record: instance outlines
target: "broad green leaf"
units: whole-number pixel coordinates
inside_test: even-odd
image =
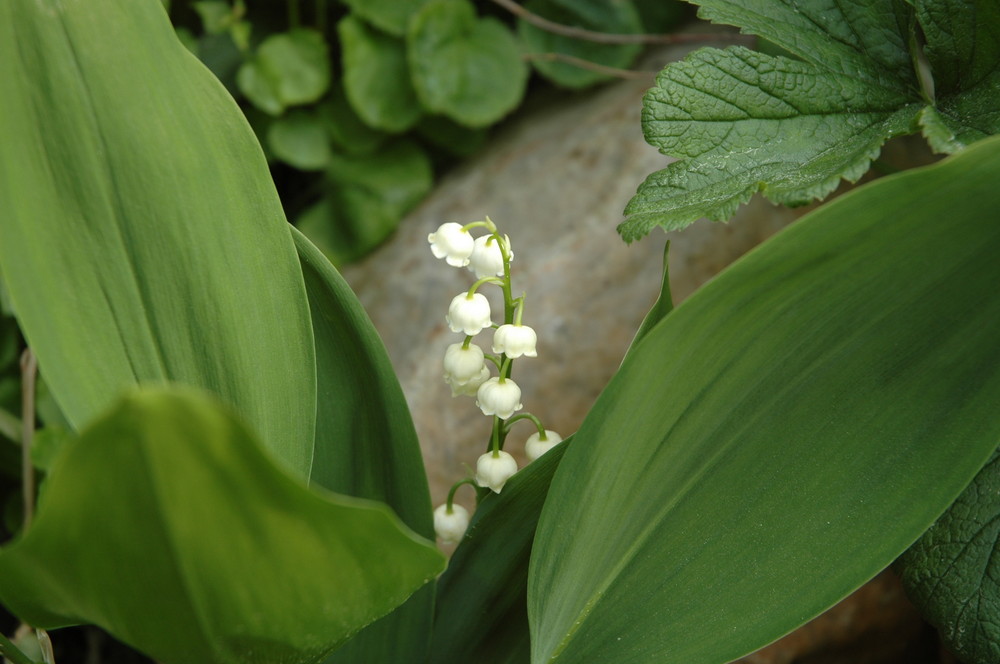
[[[406,60],[406,47],[401,39],[380,32],[352,15],[348,15],[337,24],[341,44],[344,73],[344,89],[352,107],[361,119],[372,128],[396,133],[406,131],[418,121],[423,112],[411,83]]]
[[[1000,33],[1000,11],[987,1],[925,0],[915,9],[905,0],[876,0],[864,3],[834,3],[827,0],[775,1],[699,0],[701,18],[742,26],[743,31],[763,37],[802,60],[733,48],[700,50],[663,70],[644,100],[643,125],[647,141],[678,161],[648,177],[626,209],[627,220],[618,229],[628,242],[643,236],[658,224],[669,230],[681,228],[702,217],[723,221],[759,190],[773,202],[795,205],[826,196],[844,179],[856,182],[890,137],[923,130],[934,150],[953,152],[1000,130],[1000,70],[996,35]],[[941,78],[942,89],[935,99],[923,89],[915,69],[916,27],[918,20],[928,37],[927,57],[932,72]]]
[[[410,17],[425,4],[428,0],[342,0],[354,13],[382,31],[397,37],[404,37]]]
[[[319,250],[300,233],[293,231],[303,270],[312,315],[317,356],[318,400],[316,446],[312,483],[338,493],[387,503],[407,526],[428,539],[434,539],[429,492],[418,440],[403,393],[378,334],[349,286]],[[426,652],[429,641],[434,595],[432,586],[418,592],[398,610],[362,631],[329,659],[329,663],[355,662],[368,664],[421,661],[417,653]]]
[[[331,158],[331,153],[328,134],[325,124],[313,110],[296,109],[278,118],[267,128],[268,145],[274,157],[301,170],[320,170],[327,166]]]
[[[1000,659],[1000,562],[998,555],[1000,529],[1000,453],[996,453],[950,508],[896,563],[907,592],[928,620],[937,626],[948,648],[967,664],[992,664]]]
[[[180,382],[208,389],[236,408],[270,449],[301,476],[308,476],[311,463],[315,404],[314,354],[308,306],[293,243],[260,149],[236,105],[215,78],[178,42],[159,3],[98,1],[52,5],[21,1],[0,4],[0,59],[11,73],[0,77],[0,122],[6,137],[0,146],[0,263],[21,325],[59,406],[75,429],[105,409],[121,389],[137,383]]]
[[[978,143],[943,163],[875,182],[822,207],[741,259],[669,314],[635,346],[578,431],[555,476],[538,527],[528,579],[533,661],[721,664],[763,646],[826,609],[889,564],[931,524],[968,483],[1000,442],[1000,372],[1000,296],[999,226],[988,212],[1000,206],[1000,138]]]
[[[588,0],[584,2],[565,0],[530,0],[524,4],[525,9],[557,23],[608,33],[642,33],[640,17],[629,0]],[[520,18],[518,22],[518,33],[530,53],[536,54],[559,53],[609,67],[628,68],[641,50],[641,44],[604,44],[562,36],[538,27]],[[571,64],[542,58],[532,58],[532,65],[542,75],[558,85],[571,88],[583,88],[609,79],[609,76]]]
[[[298,228],[336,264],[358,259],[372,250],[388,237],[406,213],[411,209],[431,190],[433,175],[429,159],[419,146],[409,140],[398,140],[369,155],[332,155],[327,174],[329,189],[325,197],[296,220]]]
[[[500,494],[488,496],[477,508],[465,537],[453,555],[445,572],[439,580],[433,637],[429,664],[463,664],[474,661],[478,664],[527,663],[531,657],[526,606],[529,557],[539,515],[553,475],[571,438],[563,442],[512,476]]]
[[[151,389],[128,396],[81,434],[58,458],[48,478],[35,521],[21,538],[0,551],[0,600],[18,616],[36,626],[48,629],[81,622],[93,623],[166,664],[312,662],[366,624],[392,609],[443,567],[443,558],[433,545],[412,533],[383,505],[312,490],[278,469],[245,427],[203,395],[187,391]]]
[[[289,32],[270,36],[261,43],[253,57],[242,65],[237,74],[237,84],[244,95],[258,108],[273,115],[279,115],[286,107],[308,103],[318,100],[329,88],[331,77],[328,48],[321,34],[310,29],[296,29]]]
[[[495,123],[519,104],[524,94],[528,71],[521,59],[518,44],[512,33],[498,20],[491,18],[477,18],[475,8],[468,0],[430,0],[410,21],[407,36],[407,51],[412,80],[421,104],[431,112],[441,114],[469,127],[481,127]]]
[[[354,155],[369,154],[373,152],[387,140],[387,134],[370,127],[363,122],[350,105],[342,86],[338,84],[334,86],[328,98],[318,107],[317,111],[334,144],[343,152]]]

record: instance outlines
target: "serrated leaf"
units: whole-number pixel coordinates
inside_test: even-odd
[[[309,297],[317,355],[318,404],[316,446],[312,484],[343,494],[382,502],[390,506],[406,525],[425,538],[434,539],[429,493],[418,440],[403,393],[378,334],[353,292],[328,259],[300,233],[293,230]],[[423,588],[392,613],[364,629],[326,660],[327,664],[421,661],[430,640],[434,587]]]
[[[643,31],[639,16],[631,2],[618,0],[588,0],[584,2],[568,2],[564,0],[531,0],[523,5],[525,9],[557,23],[608,33],[637,33]],[[560,53],[608,67],[628,68],[641,50],[641,44],[602,44],[559,35],[519,19],[518,32],[528,51],[534,54]],[[531,65],[541,74],[558,85],[572,88],[582,88],[610,79],[608,75],[563,62],[534,58]]]
[[[324,124],[315,112],[302,109],[296,109],[278,118],[270,124],[267,130],[267,140],[272,156],[296,168],[304,170],[321,170],[329,163],[331,156],[328,134]]]
[[[646,139],[666,154],[683,159],[649,176],[625,209],[628,219],[618,229],[627,242],[640,238],[658,224],[669,230],[682,228],[704,216],[716,220],[727,219],[758,190],[775,202],[798,205],[831,193],[842,177],[855,180],[862,176],[887,139],[910,131],[912,119],[920,106],[901,93],[852,76],[823,71],[809,63],[754,52],[741,47],[722,49],[701,49],[662,71],[643,101],[643,126]],[[834,100],[840,110],[830,110]]]
[[[1000,441],[1000,351],[999,228],[990,212],[1000,206],[1000,139],[992,137],[938,164],[876,181],[823,206],[742,258],[671,312],[636,345],[583,422],[553,479],[533,548],[528,588],[533,662],[614,662],[622,664],[722,664],[763,646],[828,608],[890,563],[930,526],[972,479]]]
[[[279,115],[286,107],[309,103],[318,100],[329,88],[331,77],[328,48],[321,34],[310,29],[297,29],[289,32],[272,35],[263,41],[252,58],[241,66],[237,74],[237,83],[242,93],[258,108],[273,115]]]
[[[428,664],[503,664],[528,663],[530,650],[526,602],[529,557],[539,515],[553,475],[571,439],[567,439],[515,474],[505,485],[502,493],[488,496],[477,508],[465,536],[453,555],[445,572],[439,579],[433,638]]]
[[[417,144],[405,139],[388,144],[375,153],[364,155],[332,155],[327,174],[329,189],[324,197],[296,220],[297,227],[335,264],[356,260],[376,247],[395,229],[402,217],[428,193],[433,183],[433,174],[429,159]]]
[[[395,133],[406,131],[418,121],[423,112],[411,83],[406,58],[406,47],[402,40],[374,29],[353,15],[348,15],[339,22],[337,28],[341,40],[344,74],[344,90],[351,105],[360,118],[368,125],[373,128]]]
[[[669,230],[682,228],[702,216],[722,221],[758,191],[776,203],[795,205],[828,195],[842,179],[854,181],[863,174],[888,138],[922,129],[935,150],[952,152],[1000,130],[1000,77],[997,73],[1000,10],[988,2],[928,0],[915,8],[903,0],[878,0],[862,3],[837,3],[826,0],[770,1],[699,0],[701,18],[741,26],[743,32],[759,35],[803,60],[799,62],[779,55],[752,54],[739,48],[698,52],[664,70],[645,99],[643,122],[647,140],[666,154],[684,160],[648,177],[626,209],[627,221],[618,228],[627,242],[643,236],[658,224]],[[942,74],[942,92],[931,106],[914,67],[917,38],[912,34],[918,21],[928,34],[927,55],[933,71]]]
[[[428,0],[342,0],[355,14],[385,33],[398,37],[403,37],[410,19]]]
[[[1000,557],[997,550],[1000,537],[1000,452],[995,454],[948,510],[896,563],[908,594],[927,619],[938,628],[945,643],[965,664],[992,664],[1000,660]]]
[[[498,20],[491,18],[478,19],[474,6],[466,0],[430,0],[411,20],[407,35],[407,51],[412,80],[421,104],[432,112],[444,115],[468,127],[482,127],[496,122],[519,104],[524,94],[528,71],[521,59],[518,44],[511,32]]]
[[[312,333],[300,268],[279,201],[257,144],[236,104],[212,75],[178,42],[159,3],[98,1],[48,5],[26,1],[0,4],[0,60],[10,73],[0,77],[0,124],[6,133],[0,148],[0,263],[23,329],[54,397],[74,428],[81,426],[107,407],[120,390],[139,383],[179,382],[209,389],[235,408],[275,454],[306,478],[311,466],[315,396]]]
[[[311,490],[278,469],[244,426],[202,393],[152,389],[128,396],[92,425],[59,456],[48,478],[35,521],[22,538],[0,551],[0,598],[7,607],[35,626],[49,628],[85,622],[99,625],[122,640],[168,664],[311,663],[366,624],[392,609],[443,567],[443,558],[431,543],[412,534],[384,505]]]

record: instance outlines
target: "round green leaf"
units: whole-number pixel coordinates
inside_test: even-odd
[[[328,135],[324,124],[315,113],[304,110],[295,110],[275,120],[267,129],[267,138],[270,149],[274,157],[290,165],[303,170],[318,170],[324,168],[329,161],[331,154]]]
[[[635,346],[578,431],[553,480],[532,551],[529,596],[533,662],[613,662],[625,664],[723,664],[763,646],[829,607],[888,565],[936,519],[970,481],[1000,441],[1000,351],[999,228],[992,211],[1000,207],[1000,139],[982,141],[942,163],[875,182],[822,207],[747,255],[663,318]]]
[[[351,106],[341,85],[335,85],[328,97],[317,109],[320,117],[333,142],[344,152],[351,154],[370,154],[386,141],[388,135],[365,124]]]
[[[254,56],[242,66],[237,74],[237,83],[241,91],[258,108],[274,115],[280,114],[285,107],[314,102],[325,93],[329,86],[331,77],[328,48],[321,34],[313,30],[297,29],[290,32],[273,35],[262,42]]]
[[[394,36],[404,37],[410,17],[428,0],[342,0],[355,14],[379,29]]]
[[[431,543],[413,534],[383,505],[310,489],[278,468],[241,423],[202,394],[186,391],[154,390],[131,394],[69,444],[50,471],[35,522],[20,540],[0,551],[0,600],[16,614],[37,627],[52,628],[82,622],[93,623],[167,664],[235,664],[310,663],[395,606],[443,568],[443,557]]]
[[[344,88],[348,99],[360,118],[371,127],[397,133],[407,130],[415,124],[423,112],[418,102],[411,83],[406,61],[405,45],[402,40],[377,31],[352,15],[348,15],[338,23],[338,33],[341,39],[344,74]]]
[[[589,0],[585,2],[569,2],[565,0],[532,0],[523,6],[530,11],[558,23],[609,33],[642,33],[640,17],[630,1]],[[540,55],[551,53],[563,54],[601,65],[618,68],[628,68],[641,50],[641,44],[603,44],[568,37],[544,30],[520,19],[518,23],[518,33],[530,53]],[[608,75],[563,62],[541,58],[532,58],[532,65],[542,75],[558,85],[571,88],[582,88],[609,79]]]
[[[468,127],[479,127],[495,123],[519,104],[524,94],[529,69],[522,61],[516,39],[503,24],[492,18],[478,19],[473,5],[466,0],[431,0],[411,20],[407,35],[407,52],[414,86],[421,103],[431,112],[442,114]]]

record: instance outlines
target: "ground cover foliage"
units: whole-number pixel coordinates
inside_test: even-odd
[[[385,138],[371,118],[411,131],[401,90],[371,87],[403,60],[419,111],[474,130],[515,106],[501,73],[495,110],[477,108],[455,72],[434,78],[444,59],[493,72],[511,28],[458,1],[348,3],[336,32],[369,71],[349,75],[379,99],[367,119],[353,107],[345,69],[340,93],[320,63],[325,33],[298,28],[257,41],[234,5],[199,3],[204,29],[252,52],[233,72],[240,94],[287,126],[256,135],[225,85],[182,44],[160,2],[61,3],[20,0],[0,6],[0,123],[8,137],[0,148],[0,436],[0,473],[20,481],[18,441],[41,419],[32,461],[42,475],[37,512],[28,524],[16,496],[6,495],[0,563],[0,603],[20,619],[45,629],[90,623],[161,662],[594,662],[723,664],[769,643],[824,610],[895,561],[921,609],[964,662],[986,664],[1000,657],[995,559],[1000,390],[1000,265],[997,261],[1000,160],[1000,9],[988,1],[701,2],[702,16],[765,37],[787,53],[774,56],[741,48],[700,50],[665,69],[645,100],[643,126],[649,141],[678,160],[640,186],[621,231],[626,240],[707,217],[724,218],[756,191],[786,204],[826,196],[841,179],[857,179],[893,135],[919,133],[946,159],[877,180],[820,207],[734,264],[684,303],[673,308],[667,280],[619,370],[575,434],[512,478],[501,494],[482,490],[480,507],[448,567],[434,545],[426,478],[407,405],[374,327],[323,251],[287,223],[258,135],[301,141],[311,162],[339,174],[338,192],[377,175],[393,187],[418,142]],[[43,376],[34,403],[19,417],[22,386],[34,374],[17,363],[26,342]],[[325,99],[327,151],[298,135],[318,99]],[[355,153],[335,144],[337,131],[373,146]],[[19,664],[43,659],[0,645]]]

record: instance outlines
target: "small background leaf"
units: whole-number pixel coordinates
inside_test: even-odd
[[[586,418],[553,479],[532,552],[529,594],[533,662],[567,661],[666,664],[721,664],[757,649],[823,611],[889,564],[935,520],[975,475],[1000,441],[1000,364],[999,226],[985,211],[1000,207],[1000,138],[984,140],[939,164],[878,181],[823,206],[748,254],[676,308],[638,343]]]
[[[396,133],[409,129],[418,121],[423,112],[411,83],[406,57],[406,47],[401,39],[380,32],[351,14],[338,22],[338,33],[341,39],[344,73],[344,87],[347,97],[358,116],[370,127]]]
[[[1000,525],[1000,453],[996,453],[949,509],[896,563],[908,593],[925,617],[938,628],[945,643],[965,664],[991,664],[1000,660]]]
[[[241,91],[258,108],[273,115],[278,115],[287,107],[317,101],[329,88],[331,76],[328,49],[320,33],[306,29],[297,29],[290,32],[273,35],[263,41],[250,61],[242,65],[237,75],[237,82]]]
[[[313,112],[302,109],[296,109],[278,118],[267,129],[267,139],[272,156],[301,170],[319,170],[327,166],[331,158],[328,133],[325,123]]]
[[[425,4],[428,0],[341,0],[347,5],[359,16],[379,29],[394,36],[400,37],[404,36],[410,17]]]
[[[587,0],[583,2],[567,0],[531,0],[523,4],[525,9],[557,23],[608,33],[640,33],[643,28],[639,15],[631,2],[619,0]],[[518,22],[518,33],[524,41],[526,49],[532,54],[561,53],[608,67],[628,68],[641,50],[641,44],[603,44],[561,36],[539,28],[520,18]],[[531,65],[542,75],[558,85],[571,88],[582,88],[611,78],[604,74],[565,63],[534,58]]]
[[[430,542],[415,537],[382,505],[312,491],[279,470],[242,425],[204,396],[186,391],[147,390],[124,399],[68,446],[49,475],[35,522],[22,538],[0,551],[0,599],[19,616],[37,627],[52,628],[83,622],[94,623],[167,664],[309,663],[366,624],[395,607],[443,567],[443,558]]]
[[[413,82],[421,103],[430,111],[441,114],[469,127],[480,127],[494,123],[518,105],[524,94],[528,71],[521,59],[518,44],[511,32],[501,22],[491,18],[478,19],[473,5],[466,0],[431,0],[411,19],[407,36],[408,59]]]

